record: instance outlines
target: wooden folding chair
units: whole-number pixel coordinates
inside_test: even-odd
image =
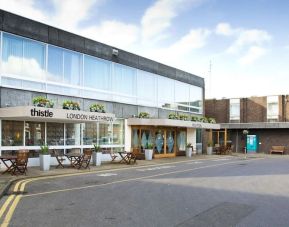
[[[28,160],[29,155],[29,151],[27,150],[21,150],[17,152],[17,158],[15,162],[14,164],[13,162],[13,174],[15,175],[17,172],[21,174],[25,174],[26,176]]]
[[[90,170],[90,163],[92,154],[92,150],[91,149],[87,149],[83,151],[83,155],[81,157],[79,163],[79,165],[78,169],[82,168],[86,169],[89,168]]]
[[[53,149],[53,153],[58,163],[59,164],[55,167],[57,168],[59,167],[64,168],[64,165],[63,164],[66,159],[64,155],[61,151]]]

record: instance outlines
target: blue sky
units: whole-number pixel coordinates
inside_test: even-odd
[[[8,0],[0,0],[0,8],[23,16],[49,24],[140,55],[189,72],[205,78],[206,86],[206,98],[220,98],[225,97],[229,98],[268,95],[289,94],[289,72],[288,68],[289,52],[289,0],[244,0],[240,1],[224,0],[108,0]],[[211,61],[211,74],[208,70]]]

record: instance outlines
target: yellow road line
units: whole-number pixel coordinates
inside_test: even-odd
[[[201,169],[209,168],[226,165],[233,164],[245,161],[246,160],[243,160],[238,161],[225,163],[222,163],[213,165],[205,166],[194,168],[183,170],[174,171],[163,173],[157,174],[141,177],[133,178],[106,183],[95,185],[86,186],[80,187],[71,188],[67,189],[63,189],[45,192],[31,194],[29,195],[24,195],[22,196],[23,198],[28,197],[32,197],[36,196],[56,193],[63,192],[73,191],[77,190],[86,189],[97,187],[100,187],[114,184],[127,182],[134,181],[151,178],[155,177],[168,175],[172,174],[188,172]],[[256,161],[254,160],[247,160],[246,161],[247,162]]]
[[[5,212],[8,206],[13,199],[14,199],[15,195],[10,195],[7,199],[3,205],[0,210],[0,220],[1,218]]]
[[[9,209],[2,224],[1,223],[1,227],[6,227],[8,226],[14,212],[16,208],[16,207],[20,200],[22,195],[17,195],[15,199]]]

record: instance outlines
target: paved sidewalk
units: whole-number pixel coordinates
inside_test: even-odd
[[[8,174],[1,175],[2,171],[0,173],[0,199],[7,189],[8,189],[12,182],[22,179],[34,177],[49,176],[78,173],[81,172],[87,172],[108,170],[115,169],[127,168],[152,165],[166,164],[183,161],[196,160],[205,159],[220,158],[236,156],[235,157],[245,158],[244,154],[236,153],[232,153],[234,154],[227,156],[213,155],[207,156],[209,155],[196,155],[191,157],[193,158],[188,158],[184,156],[177,157],[173,158],[154,159],[150,161],[142,160],[137,160],[137,164],[133,164],[129,165],[123,164],[117,162],[113,163],[109,162],[103,162],[101,166],[96,166],[90,165],[90,170],[82,169],[80,170],[72,168],[60,168],[56,169],[55,166],[51,166],[50,171],[41,171],[39,167],[28,167],[28,171],[26,176],[24,175],[12,176]],[[250,154],[246,155],[246,158],[251,158],[272,157],[274,156],[268,155],[262,154]]]

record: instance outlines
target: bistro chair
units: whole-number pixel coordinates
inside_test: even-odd
[[[82,168],[86,169],[89,168],[90,170],[90,165],[89,167],[90,163],[92,154],[92,150],[90,149],[86,149],[83,151],[83,155],[80,158],[79,162],[79,166],[78,169]]]
[[[57,150],[53,149],[53,153],[58,163],[59,164],[55,167],[57,168],[59,167],[64,168],[64,165],[63,164],[66,159],[63,153],[64,152],[62,152],[59,150]]]
[[[17,153],[17,157],[15,163],[13,163],[13,170],[12,172],[14,176],[17,172],[21,174],[25,174],[26,176],[28,160],[29,152],[28,150],[19,150]]]

